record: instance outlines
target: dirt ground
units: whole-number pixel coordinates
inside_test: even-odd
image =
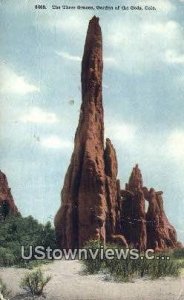
[[[78,261],[55,261],[54,263],[43,265],[42,268],[46,274],[53,276],[45,289],[45,295],[46,299],[51,300],[111,300],[157,300],[184,300],[184,274],[178,278],[167,278],[154,280],[138,279],[134,282],[122,283],[118,283],[110,281],[106,281],[102,275],[84,275],[82,271],[82,264]],[[0,268],[0,277],[6,282],[7,286],[12,292],[11,300],[33,299],[26,295],[24,291],[19,288],[19,284],[22,277],[29,270],[13,268]]]

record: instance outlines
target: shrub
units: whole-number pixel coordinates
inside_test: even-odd
[[[31,216],[26,218],[19,216],[13,217],[15,216],[7,217],[5,221],[1,222],[0,231],[0,245],[1,243],[0,252],[0,266],[19,265],[24,265],[24,261],[21,256],[21,246],[24,245],[25,255],[29,254],[29,248],[31,244],[34,247],[38,246],[42,246],[45,248],[50,247],[55,250],[56,246],[55,231],[52,227],[50,222],[46,223],[45,225],[41,224]],[[27,266],[27,260],[26,263]]]
[[[148,275],[152,278],[156,278],[168,276],[178,276],[180,272],[180,263],[170,257],[170,259],[169,260],[165,259],[163,261],[159,255],[159,260],[155,259],[150,263]]]
[[[100,259],[100,250],[98,255],[97,255],[96,259],[93,259],[89,256],[88,260],[83,260],[85,267],[86,272],[94,274],[100,271],[106,274],[106,278],[112,278],[118,281],[128,281],[135,277],[142,277],[147,276],[153,279],[166,276],[178,276],[182,265],[180,262],[172,258],[172,255],[170,255],[170,259],[166,259],[166,256],[169,256],[168,252],[167,255],[163,253],[158,255],[159,259],[155,258],[150,260],[146,258],[143,253],[138,259],[131,259],[130,252],[127,256],[126,259],[122,257],[119,260],[115,255],[113,259]],[[86,246],[87,250],[92,249],[94,254],[95,249],[103,248],[98,241],[91,241]],[[121,250],[122,248],[116,245],[108,245],[103,249],[105,250],[108,248]],[[164,260],[161,256],[165,256]]]
[[[126,282],[130,280],[133,276],[133,274],[132,261],[128,258],[124,260],[120,260],[113,258],[115,259],[110,260],[106,260],[106,264],[105,265],[106,269],[106,273],[109,273],[111,277],[112,278],[117,281],[122,281]]]
[[[10,249],[5,249],[7,248],[0,247],[0,267],[7,266],[5,267],[10,266],[14,264],[16,259],[15,258],[15,257]]]
[[[89,255],[88,256],[88,259],[83,259],[83,264],[84,262],[85,269],[84,271],[88,273],[93,274],[98,273],[102,267],[102,263],[104,262],[100,259],[100,253],[99,251],[95,259],[91,259],[93,258]],[[95,252],[95,250],[100,249],[101,245],[99,241],[93,240],[95,241],[91,240],[93,241],[89,241],[84,248],[85,249],[88,251],[88,255],[89,254],[89,251],[93,251],[94,254]]]
[[[1,296],[5,299],[7,297],[9,297],[11,293],[7,288],[6,284],[3,282],[1,278],[0,279],[0,298]]]
[[[177,259],[184,259],[184,248],[177,248],[179,249],[175,249],[173,252],[172,256]]]
[[[20,286],[22,288],[28,292],[29,292],[33,295],[31,296],[39,296],[43,294],[43,290],[47,283],[50,281],[51,277],[49,276],[45,277],[43,273],[40,269],[37,269],[33,271],[25,275],[25,276],[22,280]]]

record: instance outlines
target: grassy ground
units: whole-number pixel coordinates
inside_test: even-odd
[[[85,275],[83,271],[83,264],[79,261],[63,261],[54,261],[54,263],[42,265],[41,268],[45,275],[50,275],[52,277],[45,290],[45,295],[47,300],[123,300],[160,300],[158,299],[167,300],[177,300],[175,299],[184,300],[184,294],[183,288],[184,284],[184,275],[175,277],[166,277],[155,280],[149,280],[145,277],[141,278],[136,278],[130,282],[117,282],[113,280],[109,281],[106,281],[106,276],[102,273],[90,275],[92,274]],[[9,268],[0,268],[0,276],[7,285],[8,289],[12,290],[12,296],[11,300],[31,299],[19,286],[21,278],[28,272],[28,270],[19,268],[7,267]],[[184,268],[181,272],[184,274]]]
[[[140,278],[144,277],[148,278],[153,279],[170,276],[175,277],[179,276],[184,265],[184,253],[183,249],[178,250],[164,253],[155,253],[155,258],[150,260],[146,258],[145,254],[141,253],[138,259],[132,259],[130,252],[126,258],[126,260],[123,256],[119,259],[116,255],[113,259],[101,259],[101,251],[98,256],[93,260],[89,254],[89,259],[84,259],[83,262],[85,269],[86,273],[93,274],[103,273],[108,277],[106,278],[113,279],[119,281],[125,281],[123,282],[131,281],[136,278]],[[89,253],[92,248],[93,252],[97,249],[101,248],[98,241],[92,241],[87,244],[86,248]],[[104,252],[108,249],[116,250],[121,251],[122,249],[116,245],[109,245],[104,248]]]

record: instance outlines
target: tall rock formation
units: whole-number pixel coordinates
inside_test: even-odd
[[[157,192],[152,188],[148,191],[145,187],[144,191],[144,195],[149,204],[148,209],[146,216],[147,230],[148,248],[151,248],[159,250],[169,248],[174,248],[179,247],[182,245],[181,244],[177,242],[177,237],[175,228],[171,225],[165,213],[163,204],[163,200],[162,196],[163,192],[159,191]]]
[[[102,99],[102,73],[103,69],[102,48],[102,35],[98,17],[93,17],[89,23],[85,44],[82,65],[81,81],[82,85],[82,101],[79,122],[74,141],[74,149],[69,167],[65,178],[61,196],[62,200],[62,204],[55,218],[55,226],[58,243],[61,248],[75,248],[82,247],[88,240],[101,240],[103,244],[107,240],[115,240],[122,244],[127,245],[125,239],[119,234],[116,235],[117,229],[120,234],[120,215],[118,200],[120,201],[120,191],[118,199],[117,187],[118,183],[116,178],[117,174],[117,163],[115,151],[109,139],[107,139],[105,151],[104,149],[104,121]]]
[[[121,210],[122,224],[122,231],[126,238],[128,243],[141,250],[145,250],[146,248],[150,248],[158,250],[163,250],[163,249],[180,247],[181,245],[177,240],[176,232],[173,226],[169,222],[164,210],[162,196],[163,192],[155,191],[152,187],[149,191],[148,188],[143,186],[143,181],[141,172],[137,164],[133,169],[128,184],[126,184],[125,190],[121,190],[122,200]],[[145,201],[148,201],[148,209],[146,213],[145,206]]]
[[[11,215],[16,215],[18,214],[18,210],[15,204],[13,197],[11,193],[11,189],[9,188],[8,183],[6,176],[3,172],[0,171],[0,218],[1,220],[6,218],[6,216]]]
[[[79,248],[84,246],[87,241],[92,240],[99,240],[103,243],[108,242],[114,242],[126,247],[131,245],[141,250],[145,250],[148,246],[155,248],[166,248],[167,246],[176,247],[176,237],[174,229],[169,223],[164,212],[160,193],[144,188],[141,172],[137,164],[133,170],[125,190],[121,190],[119,180],[117,180],[118,166],[115,150],[110,140],[106,138],[106,145],[104,149],[104,117],[102,101],[102,73],[103,69],[102,50],[102,35],[98,17],[94,17],[90,20],[86,38],[82,63],[81,81],[82,87],[82,101],[78,126],[76,132],[74,142],[74,148],[70,163],[65,177],[64,184],[61,195],[61,205],[55,217],[55,225],[57,241],[60,248]],[[149,203],[147,215],[145,209],[145,198]]]
[[[145,206],[145,201],[143,191],[143,185],[142,174],[137,164],[132,172],[128,183],[124,191],[120,191],[123,198],[121,209],[122,225],[122,231],[129,244],[135,248],[137,248],[142,251],[146,249],[147,247],[146,219]]]
[[[117,243],[124,246],[128,246],[127,242],[124,236],[122,235],[121,230],[121,204],[120,183],[118,179],[117,181],[118,166],[115,149],[114,148],[110,140],[111,139],[106,139],[106,146],[104,154],[105,167],[106,183],[106,201],[107,205],[106,224],[106,238],[108,242],[112,242]]]
[[[106,208],[105,193],[104,154],[104,126],[103,117],[102,94],[102,72],[103,68],[102,53],[102,36],[98,18],[94,17],[89,23],[89,25],[84,50],[82,65],[81,81],[82,85],[82,102],[78,127],[75,136],[74,149],[69,168],[65,177],[64,186],[62,192],[62,206],[59,210],[55,218],[56,233],[58,241],[61,247],[70,248],[76,248],[82,246],[87,241],[91,239],[96,239],[105,240],[105,220]]]

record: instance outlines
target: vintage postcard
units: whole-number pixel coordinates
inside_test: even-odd
[[[0,299],[99,300],[184,300],[184,117],[184,98],[184,0],[80,0],[0,0],[0,100],[1,104],[0,157]]]

